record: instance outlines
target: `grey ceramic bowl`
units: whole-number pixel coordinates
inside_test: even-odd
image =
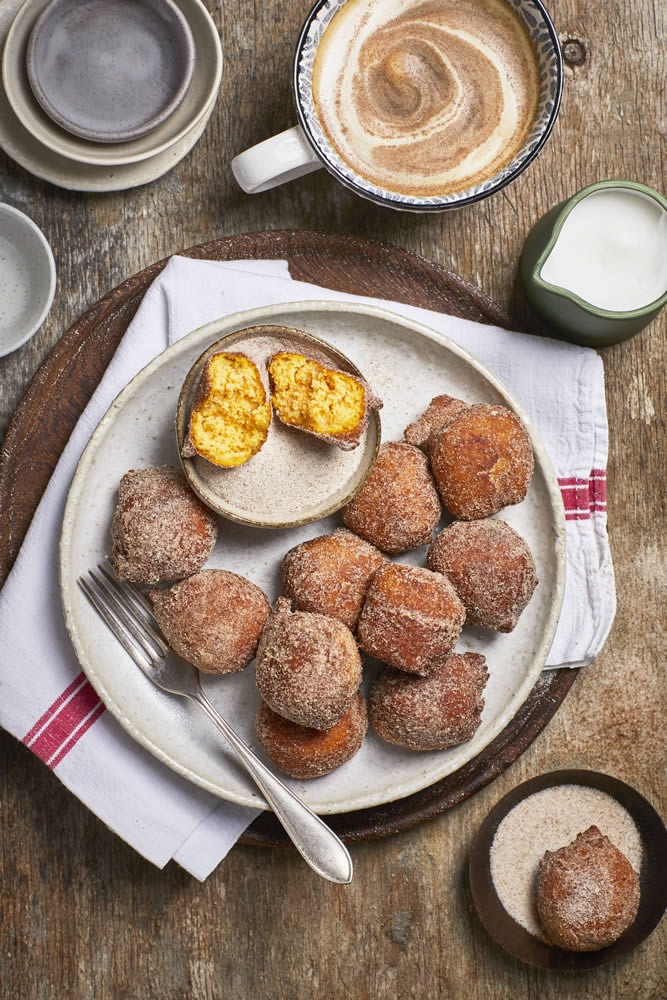
[[[248,355],[262,372],[271,356],[282,349],[301,353],[325,365],[362,378],[363,374],[346,356],[326,342],[303,331],[287,326],[263,325],[237,331],[213,342],[192,366],[184,382],[177,405],[176,430],[179,453],[184,473],[192,489],[207,506],[223,517],[253,527],[279,529],[311,523],[334,513],[348,503],[364,484],[376,460],[381,440],[380,418],[376,409],[371,410],[367,426],[357,448],[346,452],[309,434],[283,425],[274,415],[267,439],[260,451],[244,464],[235,468],[219,468],[200,456],[182,457],[195,397],[206,362],[216,352],[235,351]],[[275,512],[275,496],[284,492],[289,499],[281,502],[279,514]],[[211,332],[215,333],[216,323],[211,323]]]
[[[26,57],[28,79],[36,99],[48,116],[66,131],[95,142],[119,142],[141,137],[167,119],[183,100],[192,79],[195,59],[194,41],[188,22],[173,0],[52,0],[36,21],[29,38]]]
[[[30,218],[12,206],[0,202],[0,357],[8,354],[26,342],[41,326],[49,311],[54,297],[56,285],[56,270],[52,251],[42,232]]]
[[[520,263],[520,276],[528,299],[537,314],[548,323],[556,335],[573,342],[593,347],[607,346],[626,339],[643,329],[667,303],[667,291],[659,298],[636,310],[624,312],[607,310],[596,307],[569,290],[549,283],[541,275],[541,271],[555,244],[567,218],[575,206],[594,192],[609,189],[627,189],[638,192],[653,199],[667,212],[667,199],[647,185],[625,180],[606,180],[587,186],[570,198],[554,207],[537,222],[528,235],[523,248]]]

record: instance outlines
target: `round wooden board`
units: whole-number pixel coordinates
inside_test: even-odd
[[[5,580],[49,478],[77,420],[93,392],[152,280],[166,264],[165,258],[123,282],[95,304],[62,336],[33,378],[10,423],[0,458],[0,508],[4,515],[0,522],[0,584]],[[389,299],[493,325],[515,326],[502,309],[473,285],[409,251],[352,237],[304,231],[276,231],[227,237],[179,252],[186,257],[214,260],[287,259],[292,278],[353,294]],[[578,670],[565,669],[545,672],[514,719],[486,749],[464,767],[421,792],[382,806],[333,816],[327,821],[345,841],[381,838],[409,828],[465,800],[494,779],[516,760],[549,722],[574,681]],[[240,842],[258,845],[275,845],[289,842],[272,813],[262,813],[248,829]]]

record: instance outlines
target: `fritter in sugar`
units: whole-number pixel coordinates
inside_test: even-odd
[[[358,635],[361,649],[369,654],[398,669],[425,676],[435,673],[448,659],[458,639],[465,620],[465,609],[448,580],[442,575],[420,567],[389,563],[377,570],[370,583],[358,624]]]
[[[255,655],[260,635],[270,611],[269,602],[262,590],[244,577],[219,569],[204,570],[166,589],[156,589],[149,592],[155,615],[164,637],[176,653],[206,673],[227,674],[241,670],[249,664]]]
[[[404,433],[404,438],[406,442],[423,450],[428,454],[431,436],[449,423],[457,416],[470,406],[463,401],[443,394],[433,398],[424,413],[414,422],[407,427]]]
[[[507,506],[519,503],[525,498],[533,472],[534,462],[532,447],[527,432],[517,417],[508,409],[500,405],[479,404],[470,407],[430,438],[429,450],[433,475],[442,500],[448,510],[459,520],[472,520],[487,517]]]
[[[182,579],[199,570],[210,556],[217,538],[217,520],[190,489],[181,470],[166,466],[127,471],[120,481],[117,502],[111,525],[112,548],[111,561],[119,580],[150,585]]]
[[[264,702],[260,706],[256,718],[256,729],[259,740],[266,753],[279,769],[296,779],[308,779],[323,776],[338,768],[356,754],[361,747],[368,725],[367,707],[363,697],[358,691],[344,714],[331,728],[324,730],[305,727],[284,718],[276,713]]]
[[[502,632],[511,632],[535,590],[537,579],[535,564],[529,547],[517,532],[504,522],[496,519],[485,519],[477,521],[454,521],[438,535],[429,549],[428,562],[429,569],[447,576],[466,610],[466,622]]]
[[[273,711],[300,725],[322,730],[331,728],[342,716],[357,692],[361,679],[361,661],[355,640],[349,629],[336,619],[306,612],[291,612],[291,602],[285,598],[279,598],[262,634],[257,652],[256,679],[258,689],[263,699]]]
[[[403,442],[390,442],[381,446],[377,460],[363,487],[342,511],[343,521],[347,527],[383,552],[394,554],[411,550],[431,541],[433,531],[441,516],[441,506],[426,458],[420,450]]]
[[[190,419],[188,437],[182,452],[184,457],[191,457],[197,454],[218,467],[236,467],[245,463],[260,450],[267,437],[271,420],[271,406],[259,371],[254,363],[242,353],[221,353],[211,355],[204,367]]]
[[[329,368],[303,355],[289,352],[279,352],[270,359],[268,369],[272,392],[271,400],[277,416],[284,423],[310,433],[345,450],[351,450],[357,447],[368,422],[370,410],[380,408],[382,404],[373,394],[365,381],[353,375]]]
[[[332,533],[312,539],[296,546],[285,555],[282,565],[283,592],[292,599],[297,610],[319,613],[338,619],[353,631],[356,627],[369,581],[378,567],[387,561],[386,555],[348,530],[338,529]]]
[[[580,952],[595,951],[613,944],[633,923],[638,912],[640,897],[640,881],[626,857],[595,826],[591,826],[571,843],[554,852],[547,851],[539,864],[536,888],[536,906],[539,919],[548,941],[552,944],[567,950]]]
[[[416,751],[441,750],[471,740],[479,727],[484,704],[483,691],[489,676],[484,656],[474,653],[454,654],[429,677],[417,677],[386,668],[378,674],[372,685],[370,695],[370,720],[381,738],[390,743]]]

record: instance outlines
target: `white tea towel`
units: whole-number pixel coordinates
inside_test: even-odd
[[[607,436],[602,362],[594,351],[551,340],[518,334],[397,303],[346,295],[290,279],[285,261],[208,262],[174,257],[149,288],[112,361],[65,448],[34,517],[15,564],[0,594],[0,640],[4,660],[0,723],[32,749],[87,806],[140,853],[161,867],[172,857],[200,880],[208,877],[257,812],[222,802],[178,776],[132,740],[103,707],[77,663],[64,626],[58,584],[58,539],[67,492],[79,458],[91,434],[119,390],[161,350],[204,323],[244,309],[299,300],[328,299],[371,302],[435,328],[466,348],[502,380],[522,404],[544,441],[560,481],[567,517],[567,579],[563,610],[546,667],[583,666],[597,655],[611,626],[615,608],[613,572],[606,532],[605,475]]]

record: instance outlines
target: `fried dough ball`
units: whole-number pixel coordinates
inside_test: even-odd
[[[420,567],[389,563],[377,570],[370,583],[358,625],[359,642],[362,650],[388,664],[401,670],[426,676],[435,672],[447,661],[461,632],[465,619],[465,610],[449,581],[442,575]]]
[[[479,727],[484,703],[482,695],[488,676],[485,658],[480,653],[454,654],[429,677],[414,677],[386,667],[375,679],[370,691],[370,720],[381,738],[390,743],[413,750],[441,750],[470,740]]]
[[[182,451],[184,457],[191,457],[196,453],[218,467],[235,467],[244,464],[260,450],[267,437],[271,419],[271,406],[259,371],[254,363],[242,353],[221,353],[213,354],[208,360],[202,374],[190,420],[187,442]]]
[[[345,450],[357,448],[368,421],[370,409],[381,407],[381,402],[373,396],[367,383],[358,377],[327,367],[301,354],[280,351],[270,359],[268,369],[272,392],[271,400],[278,418],[284,423],[311,433]]]
[[[430,541],[433,531],[441,516],[441,505],[425,456],[416,448],[403,442],[390,442],[381,446],[377,460],[363,487],[342,511],[343,521],[348,528],[384,552],[395,554],[413,549]]]
[[[457,519],[472,520],[490,516],[508,505],[516,504],[524,500],[533,473],[534,463],[531,442],[525,429],[515,414],[501,405],[479,404],[468,408],[430,438],[429,450],[433,475],[443,503]]]
[[[538,916],[549,943],[567,950],[581,952],[594,951],[613,944],[633,923],[638,911],[640,896],[639,878],[626,858],[596,826],[591,826],[568,845],[554,852],[547,851],[539,864],[536,887],[536,904]]]
[[[211,554],[217,538],[217,520],[190,489],[180,469],[164,466],[127,471],[119,483],[118,498],[111,525],[112,548],[111,561],[118,578],[128,582],[151,585],[181,579],[199,570]]]
[[[322,776],[336,769],[356,754],[362,745],[368,724],[367,708],[363,696],[357,691],[348,709],[331,728],[324,730],[301,726],[276,714],[264,701],[260,706],[256,718],[256,729],[259,740],[266,753],[279,769],[296,779],[308,779]]]
[[[262,590],[244,577],[219,569],[204,570],[166,589],[156,589],[149,592],[155,616],[165,639],[177,654],[204,672],[215,674],[227,674],[239,671],[248,665],[254,657],[262,630],[270,611],[269,602]]]
[[[451,582],[466,611],[466,622],[502,632],[509,632],[514,629],[521,613],[528,603],[537,584],[536,568],[529,547],[517,532],[504,522],[496,519],[485,519],[477,521],[454,521],[436,537],[428,552],[428,565],[431,570],[444,574]]]
[[[336,529],[333,533],[315,538],[300,544],[288,551],[283,560],[282,567],[283,590],[298,610],[322,614],[338,619],[353,631],[356,627],[369,581],[373,574],[387,559],[379,550],[346,529]]]
[[[404,438],[406,442],[423,450],[428,454],[430,438],[436,432],[440,430],[465,410],[469,408],[469,404],[444,394],[433,398],[424,413],[414,422],[407,427],[404,433]]]
[[[290,612],[291,602],[285,598],[279,598],[262,634],[257,652],[256,681],[261,696],[273,711],[299,725],[323,730],[331,728],[341,717],[354,697],[361,681],[361,661],[356,643],[350,630],[336,619],[305,612]]]

